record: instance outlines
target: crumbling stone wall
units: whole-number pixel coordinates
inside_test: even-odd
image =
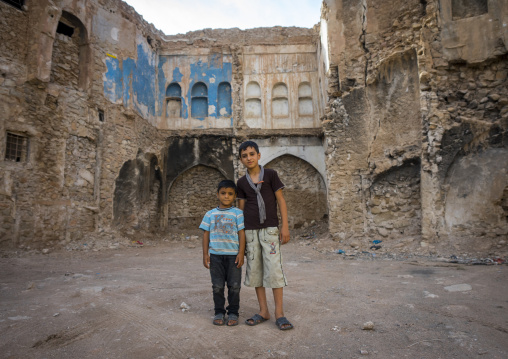
[[[63,86],[70,86],[76,88],[78,87],[79,69],[79,38],[80,36],[78,27],[71,36],[57,32],[53,47],[50,81]],[[71,23],[61,18],[61,22],[66,24],[70,27]]]
[[[302,160],[292,155],[283,155],[273,160],[264,167],[277,170],[278,174],[285,186],[283,192],[288,208],[288,220],[290,228],[301,228],[305,223],[309,224],[313,221],[321,221],[327,218],[326,188],[324,180],[317,170],[309,164]]]
[[[313,29],[276,28],[203,30],[169,37],[145,22],[131,7],[118,0],[94,1],[33,0],[20,10],[0,1],[0,232],[3,243],[24,248],[64,245],[86,233],[121,230],[128,234],[165,230],[172,225],[194,227],[215,198],[211,183],[194,182],[204,174],[216,182],[221,178],[237,178],[245,173],[237,158],[238,145],[246,139],[260,139],[268,143],[291,143],[293,152],[305,157],[304,138],[323,145],[326,166],[319,167],[326,181],[306,163],[289,156],[269,163],[297,182],[286,182],[292,227],[329,214],[329,230],[336,239],[364,244],[380,236],[388,240],[422,235],[421,247],[438,250],[440,245],[486,250],[505,249],[508,177],[506,168],[508,101],[507,65],[508,5],[505,1],[405,0],[382,2],[371,0],[324,0],[321,24]],[[231,110],[227,100],[218,116],[177,123],[166,117],[166,88],[177,81],[187,97],[195,74],[209,86],[220,71],[221,81],[231,84]],[[7,132],[24,137],[28,146],[26,161],[14,161],[4,158]],[[58,32],[59,21],[74,29],[71,38]],[[299,212],[304,196],[317,210]],[[183,190],[188,183],[203,198],[192,198]],[[251,104],[261,104],[262,116],[254,120]],[[177,205],[190,202],[188,213]],[[252,91],[251,82],[258,82],[259,91]],[[205,66],[200,74],[190,66]]]
[[[0,193],[3,212],[0,223],[4,223],[2,238],[6,245],[27,248],[40,248],[53,245],[61,245],[80,238],[86,233],[110,228],[113,222],[113,202],[115,183],[123,163],[136,157],[138,148],[143,148],[149,152],[152,147],[162,148],[163,143],[158,132],[137,114],[118,104],[108,103],[103,94],[103,80],[105,49],[111,49],[97,32],[94,41],[83,43],[81,28],[91,30],[90,24],[97,8],[79,3],[57,2],[29,2],[24,10],[16,10],[1,1],[0,10],[4,15],[1,23],[2,51],[0,56],[2,109],[0,125],[2,183]],[[25,163],[5,160],[5,144],[7,131],[27,137],[28,155]],[[58,21],[66,22],[69,17],[75,20],[67,24],[73,25],[81,42],[65,37],[64,43],[56,32]],[[114,1],[107,3],[108,9],[126,13],[125,4]],[[138,30],[134,27],[125,29],[125,35],[132,38]],[[14,33],[16,40],[16,47],[9,39]],[[147,25],[140,21],[140,33]],[[70,49],[65,49],[60,45],[72,45]],[[87,56],[96,54],[92,62]],[[90,46],[95,48],[91,52],[87,50]],[[111,27],[116,25],[112,17]],[[61,18],[63,13],[71,15]],[[28,54],[28,42],[31,46]]]
[[[329,30],[321,37],[328,42],[327,51],[322,51],[321,62],[327,69],[328,103],[324,124],[326,145],[330,217],[339,219],[330,223],[330,230],[340,239],[359,237],[359,232],[394,238],[402,234],[390,222],[395,219],[404,225],[404,235],[423,233],[422,246],[432,249],[460,242],[467,248],[479,249],[498,248],[500,238],[507,235],[503,208],[506,166],[503,161],[497,168],[491,167],[491,159],[506,149],[506,66],[506,29],[496,25],[506,20],[508,6],[500,1],[490,1],[478,11],[459,11],[463,3],[447,0],[437,1],[398,1],[382,4],[372,1],[326,1],[323,7],[323,21]],[[471,216],[456,216],[459,207],[471,208]],[[473,185],[484,190],[477,196],[463,189]],[[378,193],[394,194],[397,189],[398,198],[388,201]],[[401,217],[400,207],[413,214],[410,219]],[[465,176],[467,169],[478,172],[477,176]],[[397,186],[409,189],[403,194]],[[392,218],[383,223],[383,215]],[[339,207],[345,215],[339,216]],[[355,229],[349,230],[351,222]]]
[[[181,174],[173,183],[169,191],[168,201],[169,203],[169,225],[168,229],[171,231],[178,231],[198,228],[205,213],[210,210],[218,206],[217,187],[220,181],[226,179],[222,173],[215,169],[201,165],[198,165]]]
[[[372,235],[379,235],[388,239],[392,240],[403,237],[414,236],[418,236],[421,232],[421,204],[420,181],[420,168],[419,159],[407,162],[399,167],[395,167],[388,171],[374,178],[372,185],[369,188],[370,195],[367,200],[367,222]]]
[[[139,151],[136,159],[128,161],[123,165],[115,182],[114,205],[114,222],[117,226],[125,228],[129,231],[133,228],[154,231],[159,228],[159,217],[157,209],[162,200],[161,189],[162,191],[162,177],[158,165],[158,160],[153,154],[145,154],[141,151]]]

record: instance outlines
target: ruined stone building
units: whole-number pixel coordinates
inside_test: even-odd
[[[141,18],[129,5],[119,0],[0,0],[0,246],[39,248],[64,245],[91,233],[122,231],[127,234],[152,233],[157,235],[196,227],[205,211],[216,205],[215,188],[221,178],[237,179],[244,172],[236,156],[240,142],[253,138],[260,146],[262,164],[277,169],[286,185],[290,227],[297,228],[312,221],[327,220],[330,233],[337,240],[366,243],[381,236],[386,242],[416,238],[424,246],[470,246],[479,250],[504,247],[508,233],[508,2],[504,0],[324,0],[320,23],[313,28],[208,29],[169,37]]]

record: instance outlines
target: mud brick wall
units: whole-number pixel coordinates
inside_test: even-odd
[[[319,221],[327,217],[326,189],[324,180],[314,167],[302,160],[294,156],[288,155],[283,155],[268,163],[265,167],[276,170],[281,180],[285,185],[283,192],[288,208],[288,220],[290,228],[299,228],[305,223],[309,224],[312,220]]]
[[[186,171],[178,177],[173,183],[169,191],[168,201],[169,203],[169,231],[178,231],[188,229],[196,229],[198,228],[205,213],[210,210],[218,206],[217,187],[220,181],[226,179],[218,170],[208,167],[202,165],[198,165]]]

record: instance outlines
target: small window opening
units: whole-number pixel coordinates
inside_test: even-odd
[[[473,17],[482,15],[488,13],[488,0],[452,0],[452,20],[457,20],[465,18]]]
[[[67,36],[71,38],[74,32],[74,28],[65,24],[59,21],[56,32]]]
[[[104,122],[105,117],[104,115],[104,111],[99,109],[98,112],[98,117],[100,122]]]
[[[21,10],[22,10],[24,4],[24,0],[0,0],[8,4]]]
[[[7,132],[6,146],[5,159],[10,161],[21,162],[26,162],[28,149],[28,137],[15,134]]]

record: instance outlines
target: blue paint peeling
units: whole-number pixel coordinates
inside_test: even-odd
[[[161,56],[159,57],[158,70],[158,97],[157,99],[159,104],[158,109],[157,116],[161,117],[162,116],[163,104],[165,100],[166,86],[166,78],[163,69],[164,64],[168,61],[167,57]]]
[[[183,77],[183,75],[178,67],[176,67],[173,71],[173,81],[177,82],[181,82]]]
[[[123,103],[126,108],[128,108],[130,104],[130,90],[132,87],[132,82],[133,74],[135,70],[136,64],[132,59],[128,58],[123,61],[123,74],[122,78],[123,82]]]
[[[191,98],[191,92],[193,85],[199,82],[204,82],[208,88],[208,106],[213,106],[214,111],[208,111],[208,117],[212,117],[215,118],[220,117],[218,99],[218,85],[223,82],[230,83],[232,78],[232,64],[230,63],[222,62],[222,55],[215,54],[209,57],[210,62],[208,63],[200,61],[190,64],[190,87],[186,98]]]
[[[155,116],[155,104],[156,92],[155,90],[156,70],[152,63],[155,63],[155,54],[145,52],[142,45],[138,45],[137,50],[137,56],[136,69],[132,77],[132,86],[133,92],[136,96],[135,106],[140,113],[143,113],[143,106],[147,107],[148,114]]]
[[[181,117],[187,120],[191,114],[187,105],[198,108],[196,117],[203,121],[206,117],[219,118],[231,118],[231,126],[233,125],[231,95],[232,64],[228,62],[223,62],[223,54],[213,54],[208,57],[208,62],[202,61],[189,64],[190,72],[188,68],[183,71],[178,67],[167,69],[168,56],[158,56],[145,48],[141,45],[137,45],[137,59],[127,58],[123,60],[109,57],[105,60],[107,69],[103,82],[105,98],[115,103],[121,102],[126,107],[133,107],[144,117],[163,116],[162,111],[166,97],[168,82],[177,83],[182,86],[184,78],[183,73],[190,73],[189,85],[182,97]],[[196,97],[196,105],[192,101],[192,87],[199,82],[203,82],[208,94]],[[164,67],[170,72],[166,73]]]
[[[203,82],[198,82],[192,86],[191,95],[191,116],[202,121],[209,115],[208,100],[208,90],[206,86]]]
[[[176,97],[180,98],[181,96],[181,88],[179,84],[177,83],[171,83],[168,87],[166,91],[166,97]]]
[[[218,91],[218,105],[217,112],[220,117],[230,117],[232,112],[232,108],[231,107],[232,103],[231,90],[231,85],[227,82],[223,82],[219,84]]]
[[[107,69],[106,78],[104,81],[104,96],[109,100],[114,103],[115,103],[122,98],[122,71],[120,67],[120,64],[118,59],[108,57],[106,60],[106,65]]]
[[[157,71],[154,65],[156,58],[155,54],[145,52],[142,45],[138,45],[137,50],[137,61],[130,58],[122,60],[124,61],[108,57],[106,61],[107,72],[105,73],[104,86],[104,94],[106,98],[113,102],[122,101],[123,105],[127,107],[132,104],[137,111],[145,117],[155,116],[155,105],[157,96],[155,84]],[[130,101],[134,99],[135,97],[136,101]]]

